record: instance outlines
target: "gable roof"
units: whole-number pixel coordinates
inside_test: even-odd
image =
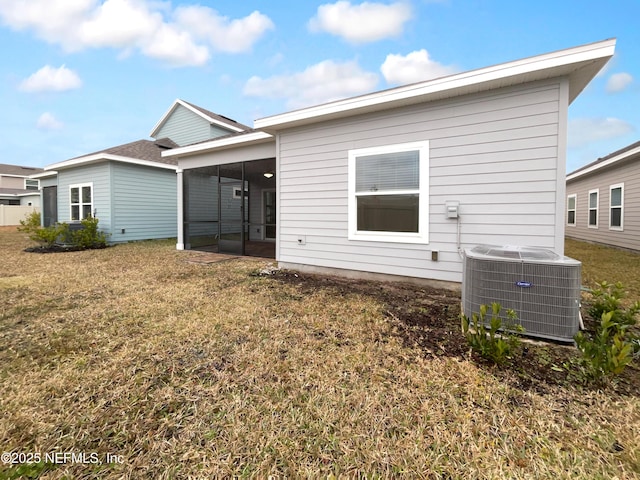
[[[117,161],[132,164],[142,165],[173,170],[177,170],[177,162],[170,158],[162,158],[162,152],[171,148],[179,146],[166,137],[155,141],[147,140],[140,140],[117,146],[108,148],[104,150],[74,158],[47,166],[44,170],[59,170],[76,166],[107,160]]]
[[[29,167],[7,164],[0,164],[0,175],[14,176],[21,177],[29,177],[29,176],[43,171],[42,168]]]
[[[254,127],[272,133],[282,129],[403,106],[445,99],[468,94],[540,80],[561,77],[569,77],[569,104],[573,101],[614,54],[616,39],[610,39],[594,43],[457,74],[350,98],[258,119],[254,123]]]
[[[150,137],[155,138],[162,127],[176,109],[181,106],[200,116],[209,123],[234,132],[240,132],[251,129],[251,128],[227,117],[215,113],[180,99],[176,99],[172,105],[154,127],[150,134]]]
[[[598,158],[597,160],[575,170],[567,175],[566,180],[570,181],[582,176],[589,174],[617,163],[632,159],[632,157],[637,156],[640,158],[640,141],[638,141],[614,152],[604,157]]]

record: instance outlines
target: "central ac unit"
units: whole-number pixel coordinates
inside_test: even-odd
[[[513,309],[516,313],[520,324],[524,327],[526,335],[570,343],[580,326],[580,313],[581,263],[574,259],[556,254],[549,250],[527,247],[481,245],[465,251],[462,294],[463,311],[468,317],[478,312],[481,304],[491,305],[494,301],[500,303],[503,308],[501,314],[503,321],[507,321],[506,310]]]

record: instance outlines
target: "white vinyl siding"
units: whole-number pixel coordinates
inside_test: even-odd
[[[563,238],[565,192],[558,193],[558,183],[564,184],[564,155],[559,166],[559,133],[564,127],[559,110],[566,109],[568,100],[564,80],[551,80],[419,105],[405,107],[284,130],[278,134],[279,228],[277,259],[284,264],[299,264],[460,282],[462,278],[462,262],[458,252],[457,221],[447,218],[445,202],[459,201],[461,248],[484,243],[526,245],[555,249],[558,235]],[[349,240],[348,151],[397,144],[429,141],[428,245]],[[431,250],[439,250],[439,261],[431,261]],[[298,238],[305,235],[305,245],[299,245]]]
[[[612,230],[624,231],[624,183],[610,185],[609,208],[609,228]]]
[[[577,202],[577,197],[576,193],[571,195],[568,195],[567,200],[567,226],[576,226]]]
[[[599,190],[595,189],[588,192],[588,228],[597,228],[598,226],[599,195]]]

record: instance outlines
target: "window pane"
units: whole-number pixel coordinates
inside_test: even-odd
[[[575,211],[569,211],[568,214],[568,224],[572,224],[571,225],[575,224]]]
[[[622,209],[618,207],[614,208],[611,208],[611,226],[614,227],[621,227],[621,215]]]
[[[71,203],[79,203],[79,188],[75,187],[73,188],[71,188]]]
[[[597,225],[597,210],[590,210],[589,213],[589,224],[590,226],[594,226]]]
[[[568,209],[573,210],[575,209],[576,197],[568,197]]]
[[[363,196],[357,197],[357,230],[364,231],[405,232],[411,232],[418,233],[419,215],[419,195],[386,195],[380,196],[377,195],[373,196]]]
[[[611,206],[621,206],[622,204],[622,187],[618,187],[611,190]]]
[[[71,208],[71,220],[80,220],[79,213],[80,212],[79,205],[72,205]]]
[[[419,151],[411,151],[356,157],[356,192],[370,192],[396,190],[419,190]]]
[[[597,208],[598,198],[598,194],[595,192],[593,192],[589,194],[589,207],[592,208]]]
[[[87,187],[82,187],[82,203],[91,203],[91,187],[89,186],[85,186]]]
[[[91,205],[83,205],[82,210],[83,210],[83,214],[82,218],[86,218],[91,216],[92,214],[91,209]]]

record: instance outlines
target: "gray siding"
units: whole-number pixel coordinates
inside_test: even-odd
[[[557,245],[560,206],[557,185],[564,185],[564,167],[559,168],[559,132],[565,128],[562,111],[567,105],[562,81],[557,79],[437,102],[370,114],[283,131],[279,135],[279,233],[277,259],[286,263],[338,268],[459,282],[462,278],[462,261],[457,251],[457,221],[445,218],[445,202],[453,199],[460,202],[461,243],[463,248],[483,243],[537,246],[554,249]],[[347,239],[347,172],[348,150],[426,140],[430,141],[429,244],[415,244],[351,241]],[[431,261],[431,250],[439,250],[439,261]],[[306,236],[306,245],[296,244],[299,235]]]
[[[52,186],[57,186],[58,184],[58,179],[57,175],[40,179],[40,188],[42,188]]]
[[[102,163],[75,167],[70,169],[62,170],[58,173],[58,221],[63,222],[69,222],[71,219],[70,204],[70,185],[78,184],[93,183],[93,207],[95,214],[99,220],[99,228],[107,233],[111,233],[112,221],[111,196],[110,185],[111,180],[110,165],[107,161]]]
[[[231,133],[231,131],[211,125],[205,119],[179,104],[155,136],[157,139],[167,137],[182,146],[191,144]]]
[[[177,237],[177,181],[175,171],[114,162],[112,162],[112,182],[113,224],[110,241],[114,242]],[[124,235],[121,229],[125,229]]]
[[[610,245],[635,250],[640,250],[640,168],[637,157],[635,160],[603,169],[568,182],[566,188],[566,195],[577,194],[576,209],[576,226],[567,225],[565,231],[567,237]],[[610,230],[609,222],[610,186],[624,183],[623,196],[623,230]],[[598,227],[594,228],[588,226],[588,201],[589,191],[599,188],[598,215]],[[565,207],[565,223],[566,221],[566,205]]]

